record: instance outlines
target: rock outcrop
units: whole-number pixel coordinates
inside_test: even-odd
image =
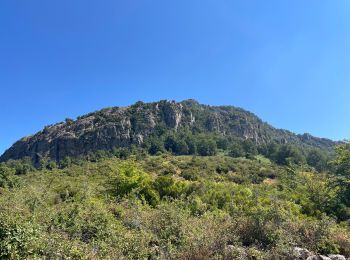
[[[231,106],[212,106],[202,105],[192,99],[181,102],[169,101],[162,101],[151,103],[138,102],[132,106],[119,108],[119,107],[108,108],[82,116],[76,120],[68,119],[64,122],[49,126],[34,135],[23,138],[17,142],[0,157],[0,161],[5,161],[11,159],[18,159],[28,156],[36,162],[42,157],[48,157],[58,161],[67,156],[75,157],[99,150],[110,150],[114,147],[127,147],[131,145],[140,145],[151,135],[162,129],[175,131],[182,127],[187,128],[194,132],[213,132],[228,136],[253,140],[257,144],[267,143],[273,140],[282,143],[292,143],[321,148],[329,150],[335,143],[331,140],[314,137],[308,134],[297,135],[288,131],[274,128],[251,113],[242,109]]]
[[[297,259],[310,259],[308,258],[312,257],[312,253],[308,250],[304,248],[296,247],[293,250],[293,257],[295,257]]]
[[[297,259],[304,260],[304,259],[309,260],[346,260],[346,257],[342,255],[336,254],[329,254],[328,256],[322,255],[314,254],[308,250],[304,248],[298,247],[294,247],[293,250],[293,255],[291,255],[292,260],[293,259]]]

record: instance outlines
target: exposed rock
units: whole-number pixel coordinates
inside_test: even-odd
[[[327,256],[321,255],[312,255],[306,258],[308,260],[346,260],[345,256],[341,255],[331,254]],[[309,253],[311,253],[307,250],[302,248],[295,247],[297,248],[294,248],[294,256],[297,257],[299,258],[297,259],[305,259],[305,255]]]
[[[293,252],[293,256],[297,258],[298,259],[307,259],[312,255],[311,252],[304,248],[296,247],[294,247]]]
[[[334,260],[346,260],[345,256],[341,255],[334,254],[330,254],[329,256],[328,254],[329,259]]]
[[[23,138],[17,142],[0,157],[0,161],[5,161],[11,159],[19,159],[26,156],[31,157],[35,163],[43,157],[47,157],[59,161],[67,156],[75,157],[99,150],[111,150],[115,147],[127,147],[133,145],[142,145],[149,136],[155,133],[158,127],[164,127],[168,130],[177,130],[182,126],[194,131],[214,132],[237,138],[250,139],[259,144],[267,143],[272,140],[285,143],[292,143],[326,149],[330,149],[336,143],[327,139],[316,138],[308,134],[302,135],[296,135],[286,130],[275,129],[251,113],[242,109],[230,106],[210,106],[202,105],[194,100],[187,100],[179,103],[172,101],[161,101],[153,103],[138,102],[132,106],[120,108],[116,107],[105,109],[80,117],[76,120],[68,119],[64,122],[49,126],[34,135]]]
[[[226,248],[227,253],[226,251],[227,256],[232,257],[232,259],[248,259],[248,255],[245,248],[233,245],[227,245]],[[229,257],[228,259],[230,259]]]
[[[313,255],[309,257],[308,256],[307,260],[332,260],[328,257],[323,255]]]
[[[311,255],[313,256],[309,256],[306,260],[319,260],[320,258],[316,255]]]

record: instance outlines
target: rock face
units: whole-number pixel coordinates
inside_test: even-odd
[[[177,130],[182,127],[188,128],[193,132],[214,132],[229,136],[253,140],[257,144],[267,143],[272,140],[282,143],[292,143],[321,148],[329,150],[335,143],[331,140],[314,137],[308,134],[296,135],[286,130],[276,129],[266,123],[250,112],[231,106],[212,106],[202,105],[192,99],[180,102],[170,101],[162,101],[151,103],[138,102],[132,106],[119,108],[119,107],[108,108],[82,116],[76,120],[68,119],[64,122],[49,126],[34,135],[22,138],[11,147],[0,157],[0,161],[5,161],[11,159],[19,159],[26,156],[31,157],[35,163],[42,157],[48,157],[58,161],[67,156],[75,157],[99,150],[110,150],[114,147],[127,147],[133,144],[140,145],[144,142],[146,138],[160,130]]]

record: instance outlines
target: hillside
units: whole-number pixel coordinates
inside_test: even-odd
[[[0,259],[199,259],[245,259],[323,259],[342,260],[350,256],[350,143],[338,143],[306,134],[297,135],[285,130],[276,129],[249,112],[242,109],[229,106],[205,106],[191,99],[180,103],[165,101],[150,103],[139,102],[129,107],[105,109],[47,127],[37,134],[21,139],[2,155],[0,165]]]
[[[76,120],[68,119],[64,122],[46,127],[41,131],[31,136],[25,137],[18,141],[0,157],[0,161],[5,161],[11,159],[20,159],[24,157],[31,157],[34,163],[38,163],[41,158],[48,158],[52,160],[59,161],[67,157],[77,157],[101,150],[110,151],[116,147],[129,147],[133,145],[141,147],[147,146],[147,142],[150,138],[163,139],[168,135],[174,132],[185,132],[193,136],[204,135],[214,135],[225,139],[229,143],[234,143],[233,139],[244,140],[249,139],[257,146],[267,145],[273,141],[279,144],[293,144],[304,147],[319,148],[329,152],[336,143],[327,139],[315,137],[309,134],[297,135],[289,131],[275,128],[264,122],[255,115],[242,109],[231,106],[213,106],[203,105],[193,100],[187,100],[179,103],[172,101],[162,101],[151,103],[138,102],[132,106],[108,108],[82,116]]]
[[[350,231],[347,224],[349,208],[341,203],[342,191],[333,188],[334,181],[326,174],[316,172],[310,168],[281,167],[262,157],[250,159],[221,156],[174,156],[167,154],[156,156],[134,154],[123,160],[115,157],[101,158],[94,162],[84,161],[58,166],[49,165],[39,170],[27,166],[26,175],[17,171],[27,164],[13,161],[0,165],[0,258],[5,259],[182,259],[267,259],[305,259],[312,254],[341,254],[350,257]]]

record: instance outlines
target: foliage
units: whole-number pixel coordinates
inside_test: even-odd
[[[197,147],[198,154],[202,156],[208,156],[215,155],[217,152],[217,146],[215,141],[204,137],[203,137],[198,140]]]
[[[19,181],[19,177],[18,177],[15,175],[16,171],[15,169],[8,167],[5,165],[0,164],[0,187],[5,188],[12,188],[18,185]]]
[[[333,186],[338,188],[340,196],[337,201],[338,205],[337,209],[340,219],[345,220],[350,219],[350,211],[348,207],[350,207],[350,144],[348,143],[336,147],[336,151],[337,157],[332,163],[335,167],[335,175],[333,181]]]
[[[328,167],[327,162],[328,160],[329,162],[329,158],[327,158],[327,154],[323,151],[319,149],[311,149],[308,153],[306,160],[308,164],[309,165],[315,168],[316,170],[321,172],[327,170]]]
[[[349,210],[346,198],[347,190],[334,185],[349,178],[350,153],[347,146],[337,148],[338,156],[334,163],[335,174],[314,171],[322,156],[313,150],[308,157],[315,159],[316,164],[313,169],[295,160],[299,156],[293,147],[276,145],[276,149],[266,147],[265,152],[271,160],[261,155],[256,156],[256,151],[248,141],[245,148],[242,142],[243,157],[237,158],[225,155],[220,150],[217,155],[195,156],[184,155],[176,156],[166,152],[153,156],[146,155],[139,149],[118,148],[111,153],[102,152],[84,159],[76,160],[67,158],[56,167],[43,167],[37,170],[32,169],[25,174],[16,171],[24,161],[0,164],[0,207],[0,253],[2,258],[21,259],[62,258],[87,259],[287,259],[294,245],[301,246],[320,254],[339,253],[350,256],[350,232],[348,224],[349,216],[344,213]],[[172,135],[174,143],[185,142],[190,136],[199,148],[203,137],[187,134]],[[281,165],[274,162],[280,155],[283,159]],[[251,155],[249,159],[245,158],[249,149]],[[223,149],[224,145],[220,144],[217,149]],[[219,140],[213,137],[210,142]]]
[[[132,192],[133,192],[152,205],[157,205],[159,198],[159,194],[154,190],[152,180],[149,175],[137,168],[130,164],[126,163],[120,169],[115,181],[116,193],[119,196],[124,196]]]
[[[245,156],[245,152],[242,144],[240,143],[242,142],[236,142],[230,146],[230,148],[229,153],[228,151],[229,156],[236,158],[240,157],[244,157]]]

